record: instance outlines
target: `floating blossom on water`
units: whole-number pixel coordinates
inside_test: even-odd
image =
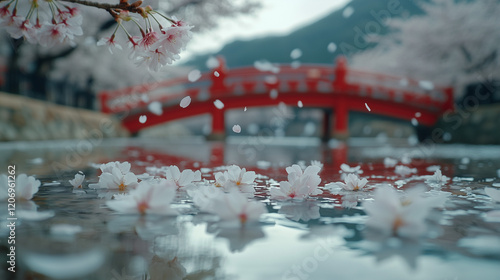
[[[184,188],[194,187],[193,181],[201,181],[201,173],[198,169],[198,171],[193,171],[190,169],[183,170],[182,173],[180,171],[178,167],[174,165],[172,165],[167,169],[166,173],[166,177],[168,180],[172,180],[176,185],[178,190],[179,189]]]
[[[312,160],[311,162],[311,166],[318,166],[320,169],[320,171],[323,167],[323,163],[319,162],[321,161],[316,160]]]
[[[341,170],[338,172],[341,173],[341,179],[345,179],[348,174],[357,174],[355,175],[363,174],[363,170],[361,170],[361,166],[350,167],[350,166],[344,163],[340,165]]]
[[[442,175],[441,170],[436,170],[435,173],[427,178],[426,182],[432,184],[443,184],[450,180],[447,176]]]
[[[235,189],[234,189],[227,193],[223,193],[222,195],[215,198],[211,212],[217,215],[224,221],[238,221],[241,227],[250,222],[257,221],[262,214],[267,213],[266,206],[262,203],[257,201],[253,201],[249,200],[246,196]]]
[[[74,188],[82,188],[82,184],[85,178],[85,175],[81,172],[80,172],[76,174],[75,175],[74,179],[68,181]]]
[[[28,176],[25,174],[20,174],[15,177],[15,196],[16,200],[31,200],[34,194],[38,192],[41,182],[37,180],[32,176]],[[11,178],[4,174],[0,174],[0,200],[7,200],[10,196],[8,195],[12,192],[9,192],[9,183],[13,183],[7,180]]]
[[[236,187],[240,191],[244,193],[255,193],[254,182],[256,175],[254,171],[249,171],[247,172],[245,168],[241,168],[237,165],[233,165],[228,167],[227,171],[223,172],[218,172],[214,174],[216,180],[215,185],[218,187],[222,187],[226,192]]]
[[[367,201],[363,203],[363,207],[369,218],[366,224],[369,228],[373,229],[387,236],[395,236],[411,238],[417,238],[423,235],[426,231],[426,227],[425,220],[433,207],[442,207],[446,199],[446,196],[427,197],[423,197],[424,188],[416,188],[409,190],[406,196],[400,196],[393,187],[383,186],[375,190],[373,201]]]
[[[401,163],[406,164],[410,164],[412,162],[412,158],[407,154],[404,154],[401,158]]]
[[[318,185],[321,183],[321,179],[318,174],[321,168],[319,166],[315,165],[308,166],[303,172],[302,169],[299,165],[293,165],[285,169],[288,173],[288,181],[281,181],[279,188],[272,187],[270,190],[271,198],[274,199],[296,199],[300,200],[308,197],[311,195],[317,195],[322,193],[322,191],[318,189]]]
[[[341,171],[339,172],[345,173],[363,174],[363,170],[361,170],[361,166],[350,167],[350,166],[344,163],[340,165]]]
[[[406,166],[402,165],[399,165],[395,167],[395,173],[401,176],[406,176],[417,172],[416,168],[410,168]]]
[[[280,187],[278,188],[272,187],[270,190],[270,194],[272,199],[297,199],[301,200],[309,196],[309,186],[300,180],[295,180],[294,182],[284,181],[280,182]]]
[[[114,162],[110,162],[105,164],[101,164],[99,167],[103,173],[107,172],[108,173],[112,173],[113,168],[115,167],[119,169],[121,173],[125,175],[126,174],[130,172],[131,164],[128,162],[122,162],[116,161]]]
[[[121,170],[117,167],[113,167],[110,173],[104,172],[99,176],[99,180],[97,184],[90,184],[89,187],[92,188],[102,188],[114,190],[124,191],[135,188],[138,184],[138,180],[135,174],[131,172],[123,173],[123,170]]]
[[[500,202],[500,190],[493,188],[488,187],[486,188],[485,189],[485,193],[495,201],[498,202]]]
[[[176,186],[170,181],[166,180],[162,180],[157,183],[152,183],[143,181],[133,190],[127,195],[123,195],[115,196],[115,199],[107,201],[106,204],[112,210],[123,213],[135,213],[143,215],[148,214],[173,215],[178,213],[170,207],[170,205],[175,196],[175,192]]]
[[[398,162],[398,160],[388,157],[384,158],[384,166],[387,167],[395,167]]]
[[[345,183],[341,182],[331,183],[332,184],[327,184],[326,187],[328,189],[333,193],[338,193],[341,187],[341,189],[349,191],[358,191],[363,189],[367,189],[365,187],[368,182],[369,181],[365,178],[361,179],[355,174],[352,173],[347,175],[345,179]]]

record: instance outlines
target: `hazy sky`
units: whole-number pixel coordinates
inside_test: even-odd
[[[221,20],[219,28],[203,34],[196,34],[188,45],[187,50],[181,54],[183,61],[195,53],[202,53],[211,51],[216,52],[224,45],[237,39],[246,39],[265,36],[271,34],[286,34],[302,26],[313,22],[332,12],[332,11],[340,8],[351,0],[259,0],[262,4],[262,8],[253,15],[249,15],[241,16],[235,19],[229,19]]]

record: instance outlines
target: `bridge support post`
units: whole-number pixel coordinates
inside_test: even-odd
[[[339,140],[345,140],[349,137],[348,124],[348,118],[349,110],[345,103],[346,102],[339,102],[335,109],[334,127],[333,132],[333,137]]]
[[[208,135],[207,140],[221,140],[225,139],[225,110],[218,109],[214,107],[214,109],[211,114],[212,116],[212,130],[210,135]]]
[[[332,135],[332,115],[333,111],[330,109],[325,109],[323,112],[323,120],[322,137],[322,141],[326,143],[327,142],[329,141]]]

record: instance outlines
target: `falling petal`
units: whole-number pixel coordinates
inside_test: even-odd
[[[372,111],[371,110],[367,103],[365,103],[365,105],[368,111]]]
[[[220,75],[218,71],[214,71],[214,75],[215,77],[219,77]]]
[[[335,43],[331,42],[330,42],[327,47],[327,49],[330,53],[334,53],[336,51],[337,47]]]
[[[219,66],[219,62],[215,57],[211,56],[211,58],[210,56],[206,62],[206,64],[207,68],[211,69],[215,68]]]
[[[160,102],[156,101],[152,102],[148,105],[148,107],[149,111],[156,115],[162,115],[163,111],[162,108],[162,104]]]
[[[303,106],[302,100],[301,102],[299,99],[298,103],[297,103],[299,108],[302,108]]]
[[[425,90],[433,90],[434,88],[434,84],[432,82],[428,81],[424,81],[426,80],[422,81],[419,81],[419,87]]]
[[[193,69],[195,70],[190,71],[188,75],[188,79],[190,82],[194,82],[198,80],[201,76],[201,72],[197,69]]]
[[[296,48],[297,49],[292,50],[291,54],[290,52],[290,57],[295,60],[296,59],[300,58],[302,54],[302,51],[300,49]]]
[[[147,116],[145,115],[141,115],[139,118],[139,122],[143,124],[147,121]]]
[[[191,97],[189,96],[187,96],[183,98],[180,103],[180,107],[185,108],[189,106],[191,102]]]
[[[234,125],[232,129],[234,133],[235,132],[236,133],[240,133],[241,132],[241,128],[240,125]]]
[[[350,6],[348,7],[347,7],[343,10],[342,14],[344,18],[349,18],[354,12],[354,8]]]
[[[224,107],[224,103],[218,99],[214,101],[214,103],[215,107],[219,109],[223,109]]]

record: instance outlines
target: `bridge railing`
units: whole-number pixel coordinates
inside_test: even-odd
[[[433,108],[437,110],[453,109],[453,92],[451,88],[437,87],[428,82],[418,81],[401,77],[355,70],[348,67],[346,60],[342,58],[337,60],[335,67],[328,65],[319,65],[309,64],[296,67],[289,65],[275,65],[273,71],[262,71],[253,67],[245,67],[226,70],[224,64],[204,74],[196,82],[191,82],[185,77],[176,78],[151,84],[139,85],[113,91],[104,91],[100,93],[101,111],[108,113],[116,113],[144,107],[155,100],[165,105],[177,102],[185,96],[189,95],[194,100],[205,100],[223,95],[266,94],[275,88],[280,94],[313,92],[356,95],[399,102],[412,102],[427,108]]]

